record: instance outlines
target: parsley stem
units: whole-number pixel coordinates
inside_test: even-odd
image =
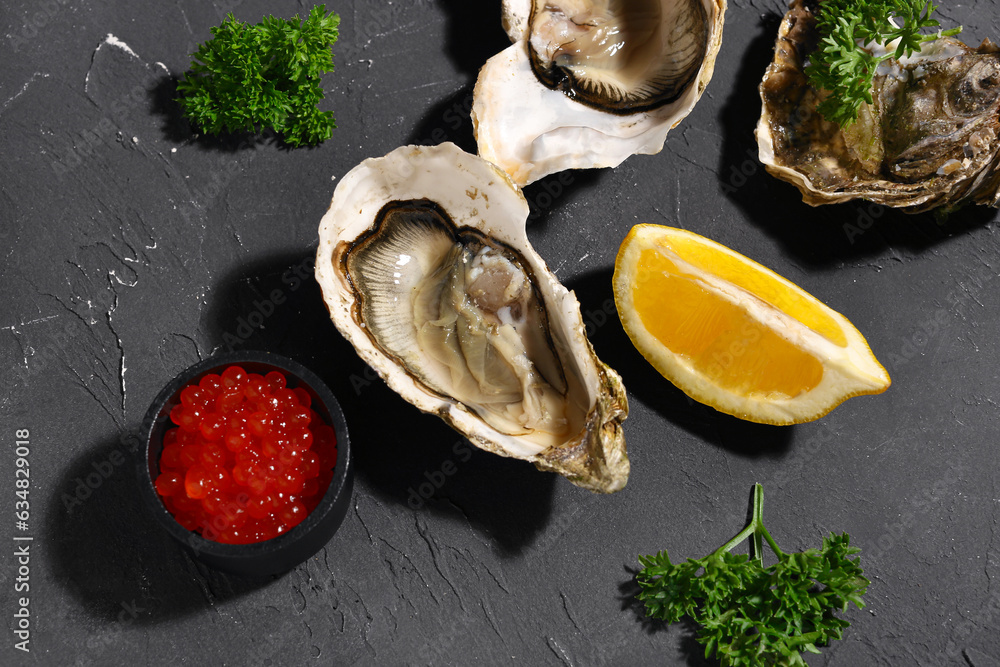
[[[761,533],[757,528],[763,528],[763,491],[761,483],[756,483],[754,487],[752,517],[751,522],[755,527],[752,539],[752,556],[758,563],[762,565],[762,552]]]
[[[698,559],[688,558],[674,565],[665,550],[651,556],[638,556],[643,568],[636,576],[640,591],[637,598],[645,603],[647,616],[675,623],[687,616],[701,628],[695,638],[705,647],[705,657],[715,657],[729,667],[758,667],[762,665],[795,665],[806,667],[802,653],[820,653],[818,648],[843,637],[843,629],[850,624],[834,615],[835,611],[845,611],[850,601],[860,608],[865,605],[861,598],[870,583],[864,576],[857,560],[850,557],[860,550],[851,546],[848,534],[825,536],[822,547],[787,553],[779,548],[763,524],[763,489],[758,483],[753,490],[749,522],[737,535],[706,557]],[[756,552],[751,559],[728,552],[749,537]],[[764,540],[779,560],[765,568],[760,560]]]
[[[736,535],[715,551],[712,555],[716,556],[724,552],[728,552],[741,543],[754,533],[754,524],[752,521]]]
[[[757,553],[759,555],[761,550],[760,543],[760,537],[763,536],[772,550],[779,559],[783,559],[785,554],[778,546],[764,525],[763,520],[763,489],[761,484],[757,483],[754,488],[754,500],[753,521],[755,528],[754,536]]]
[[[752,516],[750,522],[736,535],[715,551],[713,555],[718,555],[724,552],[728,552],[748,538],[751,538],[752,559],[762,563],[762,537],[767,541],[768,545],[779,559],[783,559],[786,555],[778,546],[763,524],[763,486],[757,482],[754,487],[754,492],[752,502]]]
[[[764,525],[761,523],[759,527],[760,531],[770,547],[777,557],[781,560],[785,559],[785,554],[778,546]]]

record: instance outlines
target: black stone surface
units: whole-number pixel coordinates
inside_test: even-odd
[[[496,2],[426,0],[330,3],[343,17],[336,69],[323,83],[340,128],[315,150],[290,150],[272,141],[206,139],[193,134],[170,99],[191,53],[230,8],[243,20],[308,11],[301,3],[248,1],[150,3],[12,0],[0,12],[0,293],[0,540],[0,613],[5,619],[0,664],[81,665],[136,664],[247,665],[371,664],[704,665],[688,628],[644,623],[632,598],[637,555],[667,548],[676,556],[701,556],[741,528],[752,483],[764,483],[770,532],[791,550],[815,546],[825,530],[850,532],[871,582],[867,610],[850,610],[847,635],[810,665],[1000,665],[998,559],[1000,375],[997,212],[970,207],[941,224],[932,216],[884,215],[858,237],[844,230],[865,220],[863,204],[809,208],[793,188],[766,175],[756,159],[757,85],[769,60],[782,1],[736,2],[729,7],[722,50],[707,94],[656,156],[633,157],[617,169],[550,177],[526,190],[537,212],[528,231],[533,245],[579,298],[598,354],[623,375],[632,406],[626,432],[633,473],[625,491],[597,497],[530,466],[473,450],[436,418],[421,414],[378,381],[331,325],[310,272],[317,229],[336,183],[356,163],[406,143],[450,140],[474,150],[468,109],[476,70],[505,45]],[[358,464],[354,503],[339,533],[317,556],[282,577],[253,581],[215,572],[190,560],[143,512],[133,474],[139,424],[152,398],[180,369],[234,343],[236,347],[276,351],[308,365],[330,384],[346,411]],[[887,394],[852,399],[818,422],[785,429],[746,424],[689,401],[647,365],[626,339],[612,307],[610,279],[616,249],[633,223],[677,225],[704,234],[772,267],[850,318],[894,377]],[[943,6],[944,21],[964,24],[967,43],[1000,37],[997,0]],[[15,443],[19,429],[30,431],[30,518],[27,532],[15,529]],[[18,598],[30,597],[30,654],[16,650]],[[30,536],[29,593],[19,592],[15,536]],[[244,324],[255,311],[264,317],[260,328]],[[413,492],[436,480],[428,499]]]

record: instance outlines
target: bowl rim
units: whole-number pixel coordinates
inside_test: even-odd
[[[348,502],[352,489],[350,445],[346,421],[340,404],[322,379],[299,362],[279,354],[262,351],[230,351],[214,355],[188,367],[179,373],[156,395],[144,417],[141,428],[144,455],[138,465],[142,497],[161,525],[178,541],[199,556],[205,556],[212,560],[222,560],[238,565],[242,561],[262,561],[296,547],[302,539],[324,524],[335,522],[326,543],[339,526],[340,521],[330,517],[340,503]],[[337,458],[332,479],[322,500],[304,520],[287,532],[269,540],[247,544],[226,544],[209,540],[179,524],[160,499],[154,485],[154,470],[158,470],[159,455],[162,451],[162,442],[154,442],[154,435],[159,428],[164,431],[171,426],[167,406],[174,398],[178,404],[180,391],[206,375],[226,367],[245,363],[270,366],[286,375],[287,380],[297,380],[292,387],[303,383],[313,390],[314,400],[318,399],[328,417],[337,437]],[[300,559],[305,561],[314,551]]]

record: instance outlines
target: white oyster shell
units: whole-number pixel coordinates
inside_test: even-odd
[[[335,326],[391,388],[421,410],[440,416],[477,446],[497,454],[530,461],[539,468],[560,473],[577,485],[599,492],[613,492],[625,486],[629,470],[621,424],[628,412],[620,377],[597,358],[587,338],[575,295],[564,288],[529,244],[524,230],[529,208],[523,196],[506,175],[491,164],[449,143],[434,147],[403,146],[382,158],[365,160],[341,179],[319,229],[316,275]],[[504,277],[499,288],[482,287],[480,278],[494,270]],[[491,371],[485,359],[501,358]]]
[[[555,0],[543,4],[540,0],[505,0],[502,14],[503,26],[515,44],[490,59],[481,70],[475,87],[472,115],[480,155],[505,170],[518,185],[524,185],[564,169],[615,167],[632,154],[654,154],[660,152],[668,132],[690,113],[710,80],[721,41],[726,0],[693,0],[704,9],[704,54],[692,77],[675,98],[649,109],[638,103],[635,110],[602,108],[594,103],[584,104],[562,91],[545,86],[532,68],[530,50],[557,50],[565,35],[554,29],[542,34],[532,28],[537,7],[566,16],[566,25],[575,25],[571,19],[574,12],[608,14],[634,4],[658,5],[664,17],[675,15],[679,5],[687,0]],[[670,43],[680,37],[669,34],[669,27],[653,32],[652,42]],[[672,29],[685,30],[682,20]]]

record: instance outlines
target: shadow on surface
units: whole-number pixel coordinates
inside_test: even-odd
[[[600,188],[599,181],[612,178],[611,169],[572,169],[551,174],[524,187],[523,193],[529,204],[529,213],[527,224],[532,233],[539,233],[547,227],[549,220],[553,218],[553,212],[573,199],[573,195],[580,190]]]
[[[457,68],[464,73],[475,76],[488,59],[511,45],[502,27],[499,3],[470,2],[466,0],[438,0],[438,4],[444,9],[448,16],[447,41],[445,48],[447,54]]]
[[[724,129],[723,147],[718,166],[721,191],[735,203],[749,220],[777,241],[800,262],[819,267],[835,265],[840,261],[880,254],[892,246],[918,251],[934,245],[949,237],[981,226],[997,217],[997,211],[983,206],[967,206],[942,220],[932,212],[913,215],[861,201],[812,207],[804,203],[797,188],[769,174],[758,160],[754,130],[759,117],[760,99],[758,86],[773,56],[774,42],[781,16],[771,13],[761,20],[758,34],[745,53],[732,90],[721,112],[720,122]]]
[[[650,635],[670,630],[671,624],[661,620],[652,618],[646,615],[645,604],[636,597],[641,590],[635,578],[640,569],[627,564],[624,569],[631,576],[626,580],[620,583],[618,596],[621,610],[631,612],[644,632]],[[680,621],[683,631],[680,648],[685,657],[685,661],[688,667],[717,667],[718,662],[704,657],[704,648],[696,639],[698,628],[692,619],[685,617]]]
[[[471,113],[473,94],[473,84],[470,83],[446,99],[433,106],[417,124],[406,143],[420,145],[437,145],[444,142],[452,142],[467,152],[475,154],[477,150],[471,118]]]
[[[165,140],[172,143],[196,145],[206,150],[222,153],[232,153],[259,145],[272,144],[282,150],[290,150],[293,148],[277,137],[272,130],[265,130],[258,134],[246,132],[238,132],[228,133],[218,136],[198,132],[183,114],[180,104],[176,101],[179,77],[171,76],[163,76],[149,92],[152,113],[162,118],[160,129]]]
[[[220,572],[194,562],[184,549],[156,524],[151,513],[142,505],[136,468],[142,448],[129,441],[111,438],[75,460],[57,486],[49,510],[51,534],[59,537],[48,547],[57,581],[68,589],[87,613],[107,624],[152,624],[191,613],[222,601],[239,597],[267,585],[276,578],[251,579]]]
[[[408,143],[422,145],[435,145],[449,141],[456,144],[465,151],[475,154],[477,150],[470,113],[472,107],[475,78],[485,61],[511,44],[502,29],[498,4],[470,2],[463,0],[438,0],[437,4],[441,6],[447,15],[447,40],[445,51],[454,66],[469,77],[468,83],[455,93],[432,107],[416,125],[409,136]]]
[[[501,554],[517,554],[529,546],[548,523],[557,476],[536,471],[529,463],[497,456],[475,448],[437,417],[420,412],[395,393],[362,360],[331,323],[319,286],[312,276],[314,250],[296,254],[284,254],[246,265],[220,280],[208,305],[207,333],[221,349],[262,349],[296,359],[323,378],[340,402],[347,421],[355,459],[358,493],[376,493],[381,499],[458,520],[467,520],[476,531],[495,540]],[[456,517],[456,507],[465,518]]]
[[[579,300],[588,336],[600,359],[621,374],[630,401],[638,399],[670,422],[708,442],[740,456],[751,457],[765,456],[781,457],[789,453],[795,427],[782,427],[753,423],[727,415],[691,399],[662,376],[636,349],[622,327],[614,302],[611,269],[605,269],[581,276],[568,283],[567,288],[574,290]]]
[[[407,139],[407,143],[419,145],[436,145],[450,141],[467,152],[477,154],[478,148],[474,134],[471,113],[473,94],[473,85],[469,84],[430,109],[419,122]],[[534,230],[544,228],[551,213],[562,203],[572,198],[572,194],[580,190],[594,188],[603,177],[610,177],[610,170],[594,169],[570,170],[552,174],[524,187],[523,193],[529,204],[528,226]]]

